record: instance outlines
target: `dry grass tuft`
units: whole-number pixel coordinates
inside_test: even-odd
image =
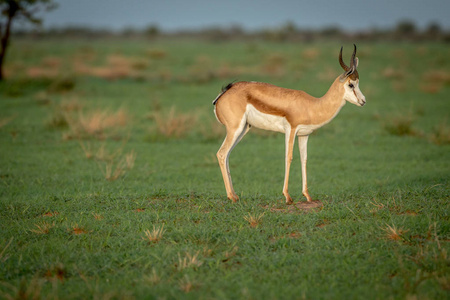
[[[437,69],[439,70],[431,70],[427,71],[422,75],[422,79],[428,82],[433,82],[445,84],[450,84],[450,72],[446,70],[441,70]]]
[[[190,279],[189,278],[186,274],[181,280],[180,278],[179,284],[180,290],[186,293],[188,293],[197,288],[198,286],[198,284],[197,284]]]
[[[386,238],[387,238],[390,240],[398,241],[400,240],[404,240],[404,234],[409,231],[402,228],[397,228],[394,224],[393,226],[387,225],[387,228],[382,229],[384,230],[386,234]]]
[[[48,234],[51,228],[52,228],[55,226],[55,222],[51,223],[44,221],[43,222],[36,224],[35,225],[36,228],[34,229],[30,229],[30,231],[35,233],[38,234]]]
[[[151,58],[154,59],[162,59],[167,57],[167,52],[165,50],[159,49],[150,49],[146,51],[146,55]]]
[[[438,145],[445,145],[450,144],[450,128],[447,124],[447,120],[443,120],[441,123],[433,127],[432,133],[430,138],[432,142]]]
[[[239,247],[238,246],[234,246],[231,250],[232,251],[226,251],[225,254],[225,259],[221,261],[224,262],[225,262],[234,257],[235,257],[239,249]]]
[[[60,67],[62,63],[62,59],[59,57],[51,56],[47,56],[49,57],[44,57],[41,62],[42,65],[46,67],[53,68],[58,68]]]
[[[94,218],[99,221],[104,219],[105,218],[101,215],[97,213],[93,213]]]
[[[335,79],[339,74],[336,69],[336,68],[327,67],[322,71],[319,72],[317,76],[319,80],[328,82]]]
[[[199,267],[203,264],[198,258],[199,252],[197,252],[194,254],[186,253],[186,256],[183,258],[182,259],[179,253],[178,256],[178,264],[176,264],[177,269],[180,271],[189,268],[197,269]]]
[[[286,59],[284,55],[279,53],[275,53],[270,55],[266,58],[262,67],[264,72],[269,74],[272,75],[281,75],[285,73],[285,65]]]
[[[123,142],[121,147],[111,152],[106,148],[106,144],[103,143],[97,148],[94,147],[93,143],[89,142],[83,142],[82,140],[78,140],[86,158],[89,159],[95,159],[99,168],[104,176],[108,181],[112,181],[116,180],[125,174],[134,167],[136,156],[134,149],[127,153],[122,154],[126,142]]]
[[[192,82],[202,83],[206,83],[216,79],[220,79],[229,80],[230,77],[235,77],[239,76],[242,72],[242,68],[233,67],[228,64],[224,63],[216,67],[212,65],[210,67],[204,66],[199,66],[195,65],[190,68],[188,74],[178,77],[178,80],[185,83]],[[165,78],[161,78],[165,80]]]
[[[214,71],[214,67],[212,59],[208,56],[204,55],[199,55],[196,59],[194,64],[189,67],[188,73],[189,77],[185,79],[187,80],[185,81],[192,81],[201,82],[205,83],[210,81],[216,77],[216,75]]]
[[[271,236],[269,239],[272,243],[278,241],[278,240],[287,238],[290,239],[298,239],[302,237],[302,234],[299,232],[297,230],[286,235],[276,236]]]
[[[73,63],[74,67],[74,71],[79,74],[97,77],[109,80],[114,80],[127,78],[138,79],[143,77],[142,71],[146,70],[149,65],[147,60],[140,58],[136,58],[128,57],[118,54],[112,54],[106,57],[106,64],[99,66],[91,66],[85,64],[84,60],[77,58]]]
[[[445,85],[450,85],[450,72],[443,70],[430,70],[425,72],[422,76],[422,82],[420,85],[420,89],[424,92],[428,93],[433,94],[437,93],[441,91]]]
[[[145,237],[142,237],[142,239],[149,242],[150,243],[156,243],[160,241],[165,231],[164,229],[164,225],[157,227],[153,226],[153,230],[151,231],[147,229],[144,233],[145,233]]]
[[[154,112],[150,117],[155,121],[157,134],[162,136],[166,138],[181,138],[186,136],[196,125],[198,118],[197,114],[189,113],[178,113],[173,106],[168,113],[158,112]]]
[[[248,223],[249,221],[250,227],[255,228],[262,223],[262,217],[263,217],[265,213],[261,213],[261,214],[257,216],[249,213],[249,215],[244,217],[244,218]]]
[[[105,168],[103,173],[105,178],[109,181],[114,181],[121,177],[122,176],[129,170],[133,168],[136,156],[136,154],[133,149],[132,151],[126,154],[117,162],[116,161],[112,160],[106,162]]]
[[[386,207],[383,203],[377,202],[374,198],[373,202],[369,202],[374,206],[374,208],[369,210],[372,214],[376,214],[378,211],[382,210]]]
[[[35,78],[55,78],[59,76],[60,76],[60,72],[58,69],[54,69],[43,66],[33,66],[35,67],[30,67],[26,70],[26,74],[28,77]]]
[[[48,212],[44,214],[43,213],[43,217],[53,217],[57,215],[59,215],[59,213],[55,211],[51,212]]]
[[[53,112],[49,119],[47,120],[46,125],[51,128],[64,128],[69,126],[69,120],[71,119],[70,114],[81,111],[84,105],[75,97],[70,97],[64,99],[58,104],[54,107]],[[49,99],[47,93],[40,94],[38,99]],[[41,101],[43,100],[36,100]]]
[[[215,119],[213,119],[209,118],[207,121],[199,123],[199,132],[203,137],[206,140],[214,140],[221,139],[225,138],[226,132],[225,126],[220,123]]]
[[[449,259],[446,247],[442,247],[441,242],[437,234],[436,223],[430,224],[426,239],[419,236],[422,242],[418,244],[418,248],[416,254],[405,256],[407,257],[398,256],[399,264],[399,275],[403,278],[405,291],[406,290],[416,298],[417,288],[423,283],[431,280],[436,282],[444,290],[450,290],[450,282],[448,274]],[[403,260],[405,258],[417,266],[411,270],[411,268],[406,268]],[[417,238],[414,235],[413,238]]]
[[[102,140],[109,136],[109,131],[113,131],[126,126],[130,118],[127,112],[123,109],[120,109],[112,113],[106,110],[102,111],[98,110],[91,112],[85,113],[80,110],[75,118],[72,114],[65,113],[64,115],[71,132],[65,135],[65,139],[69,139],[76,138],[81,139],[90,138],[94,138]]]
[[[124,161],[125,166],[128,170],[133,168],[135,163],[136,155],[135,151],[133,150],[131,150],[131,151],[125,154]]]
[[[317,59],[319,57],[320,53],[319,49],[315,48],[307,48],[309,49],[305,49],[302,53],[302,58],[309,61]]]
[[[52,56],[49,56],[42,58],[39,64],[29,67],[25,70],[26,76],[33,78],[47,78],[51,79],[55,78],[56,79],[60,77],[64,70],[63,60],[61,58]]]
[[[392,67],[388,67],[384,69],[381,74],[386,78],[389,79],[404,79],[406,76],[406,72],[401,70],[396,69]]]
[[[84,105],[77,97],[71,96],[72,97],[67,97],[63,99],[59,105],[60,110],[61,110],[66,113],[70,113],[77,112],[81,111],[84,107]]]
[[[161,280],[160,276],[158,276],[155,269],[152,269],[152,273],[151,274],[144,277],[144,281],[152,285],[156,285],[161,282]]]

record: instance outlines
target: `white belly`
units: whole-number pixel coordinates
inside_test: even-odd
[[[261,129],[280,132],[285,133],[286,129],[290,127],[290,125],[284,117],[267,114],[263,113],[259,111],[252,105],[248,103],[246,113],[247,117],[247,121],[250,125]]]
[[[263,113],[259,111],[252,105],[248,103],[247,108],[247,121],[250,125],[261,129],[279,132],[284,133],[289,129],[290,130],[291,126],[285,117],[277,116]],[[309,135],[315,130],[323,126],[325,123],[321,124],[313,125],[298,125],[295,130],[296,130],[296,135]]]
[[[323,126],[325,124],[320,124],[316,125],[298,125],[296,129],[296,135],[301,136],[309,135],[310,134],[315,130]]]

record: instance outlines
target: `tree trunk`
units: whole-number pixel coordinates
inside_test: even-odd
[[[3,64],[6,53],[7,48],[10,34],[10,32],[12,21],[17,12],[19,8],[18,4],[14,1],[8,1],[9,8],[7,20],[6,25],[5,31],[3,34],[1,26],[0,27],[1,42],[0,57],[0,81],[4,80],[3,68]]]

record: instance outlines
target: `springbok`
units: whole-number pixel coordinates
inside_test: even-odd
[[[235,202],[239,199],[233,188],[229,167],[229,156],[231,151],[249,130],[252,126],[263,129],[285,133],[285,176],[283,190],[287,205],[293,203],[288,191],[289,172],[292,159],[295,137],[298,136],[302,171],[302,192],[309,202],[313,200],[308,192],[306,168],[307,156],[307,144],[309,135],[315,130],[330,122],[338,113],[347,101],[361,107],[366,103],[365,97],[359,89],[359,76],[357,71],[358,61],[356,54],[356,44],[348,67],[342,60],[342,46],[339,55],[339,62],[345,73],[337,77],[325,95],[320,98],[316,98],[302,91],[283,88],[261,82],[239,82],[227,84],[213,102],[215,115],[218,121],[226,126],[226,137],[217,154],[218,159],[228,198]]]

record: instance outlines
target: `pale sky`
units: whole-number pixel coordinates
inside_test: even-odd
[[[384,29],[393,27],[401,20],[411,20],[421,29],[425,28],[432,22],[439,24],[444,30],[450,30],[450,0],[444,0],[283,0],[134,0],[54,0],[60,4],[58,8],[43,15],[45,28],[71,25],[120,30],[127,27],[144,28],[151,24],[156,24],[161,30],[170,31],[188,29],[199,29],[211,26],[227,27],[233,25],[239,25],[248,30],[281,26],[290,21],[304,29],[317,29],[336,25],[345,30],[356,31],[374,28]]]

